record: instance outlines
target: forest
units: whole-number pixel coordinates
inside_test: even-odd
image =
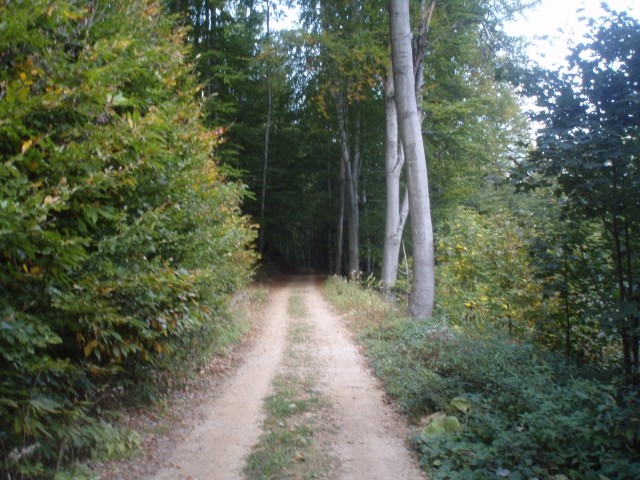
[[[189,369],[237,331],[229,312],[232,298],[264,267],[285,272],[328,273],[327,294],[347,310],[359,309],[375,322],[359,332],[388,391],[411,419],[441,410],[456,421],[426,428],[412,442],[430,478],[631,479],[640,477],[640,49],[640,21],[629,14],[606,7],[602,18],[582,18],[590,33],[572,48],[564,70],[547,70],[528,59],[525,39],[508,35],[503,25],[534,6],[537,0],[284,0],[23,0],[0,0],[0,469],[7,478],[83,478],[82,461],[104,461],[135,448],[136,436],[117,427],[115,411],[137,390],[139,403],[157,398],[163,372]],[[297,24],[281,28],[286,10],[298,14]]]

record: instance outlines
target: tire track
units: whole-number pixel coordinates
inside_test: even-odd
[[[263,316],[263,330],[252,347],[245,355],[245,361],[229,380],[220,386],[220,395],[199,406],[197,418],[202,420],[191,428],[184,441],[178,444],[166,460],[162,469],[147,479],[160,480],[188,479],[193,480],[232,480],[241,479],[244,460],[259,437],[263,420],[262,401],[268,395],[272,380],[283,355],[288,319],[287,308],[290,287],[275,287],[270,290],[270,300]]]

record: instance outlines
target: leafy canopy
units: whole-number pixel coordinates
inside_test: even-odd
[[[525,163],[521,164],[515,178],[521,189],[549,185],[560,201],[565,218],[600,224],[599,242],[591,247],[608,254],[591,265],[591,282],[598,294],[592,312],[601,319],[604,329],[617,331],[621,339],[625,373],[628,382],[640,384],[639,363],[639,323],[638,309],[640,302],[638,282],[640,235],[640,123],[638,118],[640,30],[639,22],[624,13],[611,12],[606,18],[592,22],[592,32],[587,42],[576,47],[570,57],[571,70],[563,75],[545,72],[537,77],[534,92],[538,95],[541,112],[538,119],[543,125],[537,140],[537,148]]]

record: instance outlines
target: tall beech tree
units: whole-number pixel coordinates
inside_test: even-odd
[[[492,3],[451,0],[427,1],[421,0],[414,13],[416,26],[412,38],[416,97],[429,167],[431,202],[438,206],[432,213],[437,218],[447,218],[447,209],[467,200],[476,188],[482,188],[482,176],[496,171],[500,162],[518,150],[515,146],[521,132],[526,132],[524,117],[518,115],[519,109],[510,86],[501,73],[516,57],[515,43],[500,30],[501,24],[530,3],[517,0],[504,0]],[[397,142],[397,127],[389,122],[394,122],[395,99],[393,95],[393,79],[387,74],[385,93],[387,136],[386,162],[387,180],[387,209],[385,243],[381,276],[384,289],[389,292],[396,280],[399,247],[407,211],[406,194],[402,195],[400,183],[403,160],[402,151],[394,147]]]
[[[413,252],[413,281],[410,304],[410,311],[413,317],[422,318],[430,316],[433,309],[435,289],[435,274],[433,233],[428,185],[428,175],[421,126],[415,93],[415,81],[408,0],[389,0],[389,18],[394,85],[399,127],[407,170],[409,203],[411,214],[411,221]]]
[[[400,186],[402,169],[404,165],[404,152],[399,137],[397,111],[393,73],[393,69],[389,66],[384,87],[385,95],[385,169],[386,191],[385,216],[385,233],[381,277],[382,286],[389,300],[393,300],[395,296],[392,291],[397,280],[398,260],[404,227],[409,214],[409,199],[407,189],[401,197]],[[415,88],[416,102],[419,112],[421,126],[423,117],[421,108],[424,82],[424,68],[423,61],[427,44],[427,37],[436,2],[432,1],[428,6],[426,0],[421,0],[419,6],[419,18],[417,32],[413,38],[413,70],[415,78]]]
[[[396,284],[397,278],[398,260],[404,228],[409,212],[408,191],[401,195],[401,179],[404,163],[404,154],[401,141],[399,143],[398,118],[392,69],[389,68],[385,85],[385,182],[386,186],[385,205],[385,232],[382,261],[381,276],[382,288],[390,302],[396,298],[392,290]]]

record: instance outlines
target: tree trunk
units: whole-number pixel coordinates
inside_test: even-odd
[[[349,278],[357,277],[360,273],[359,256],[359,213],[357,195],[357,187],[354,183],[353,173],[349,167],[349,165],[345,165],[345,187],[347,214],[346,213],[347,223],[348,257],[349,270],[348,275]]]
[[[345,167],[344,162],[340,159],[339,201],[336,240],[336,246],[335,269],[333,273],[340,275],[342,271],[343,243],[344,221],[345,191]]]
[[[415,47],[413,53],[413,69],[415,81],[415,92],[417,101],[417,105],[421,126],[423,121],[422,102],[422,97],[424,85],[424,73],[423,62],[427,45],[427,37],[429,30],[432,16],[435,9],[436,1],[433,0],[429,8],[426,7],[426,0],[420,0],[419,8],[420,14],[420,20],[418,26],[417,33],[414,39]]]
[[[352,158],[347,125],[347,111],[344,98],[339,92],[334,95],[336,107],[341,145],[341,156],[344,169],[344,188],[347,225],[348,257],[348,278],[356,277],[360,274],[359,241],[359,220],[358,197],[358,182],[360,171],[360,158],[361,154],[359,146],[360,136],[360,124],[356,122],[354,139],[353,158]]]
[[[267,92],[267,107],[266,122],[264,140],[263,170],[260,209],[260,222],[259,253],[264,253],[266,231],[265,220],[265,207],[267,183],[267,173],[269,153],[269,140],[271,123],[272,107],[272,97],[270,73],[270,60],[268,55],[266,61],[266,70],[265,77]],[[267,48],[270,48],[270,13],[269,0],[266,0],[266,38]]]
[[[399,253],[404,227],[409,211],[408,195],[406,191],[400,204],[400,178],[402,167],[404,163],[404,155],[401,142],[398,142],[397,110],[395,96],[392,69],[388,72],[385,90],[386,146],[385,158],[387,195],[385,233],[385,240],[383,254],[382,277],[382,284],[388,301],[393,302],[395,298],[391,291],[397,280]],[[426,0],[420,0],[420,20],[417,33],[414,39],[413,67],[415,86],[416,103],[421,127],[423,116],[421,107],[424,81],[423,63],[427,42],[427,37],[433,12],[435,8],[435,0],[431,4],[427,10]]]
[[[407,169],[410,212],[412,216],[413,268],[413,285],[410,302],[410,313],[415,318],[422,318],[430,316],[433,310],[435,283],[433,235],[428,187],[428,179],[424,147],[415,95],[415,73],[414,75],[408,0],[389,0],[389,10],[393,71],[396,101],[398,112],[399,125]]]
[[[398,121],[392,72],[389,68],[385,90],[386,147],[385,154],[386,202],[385,225],[385,233],[381,276],[383,290],[389,301],[394,301],[395,297],[391,290],[395,286],[397,279],[398,262],[403,231],[409,208],[407,191],[401,204],[400,199],[400,178],[404,160],[402,145],[398,141]]]

